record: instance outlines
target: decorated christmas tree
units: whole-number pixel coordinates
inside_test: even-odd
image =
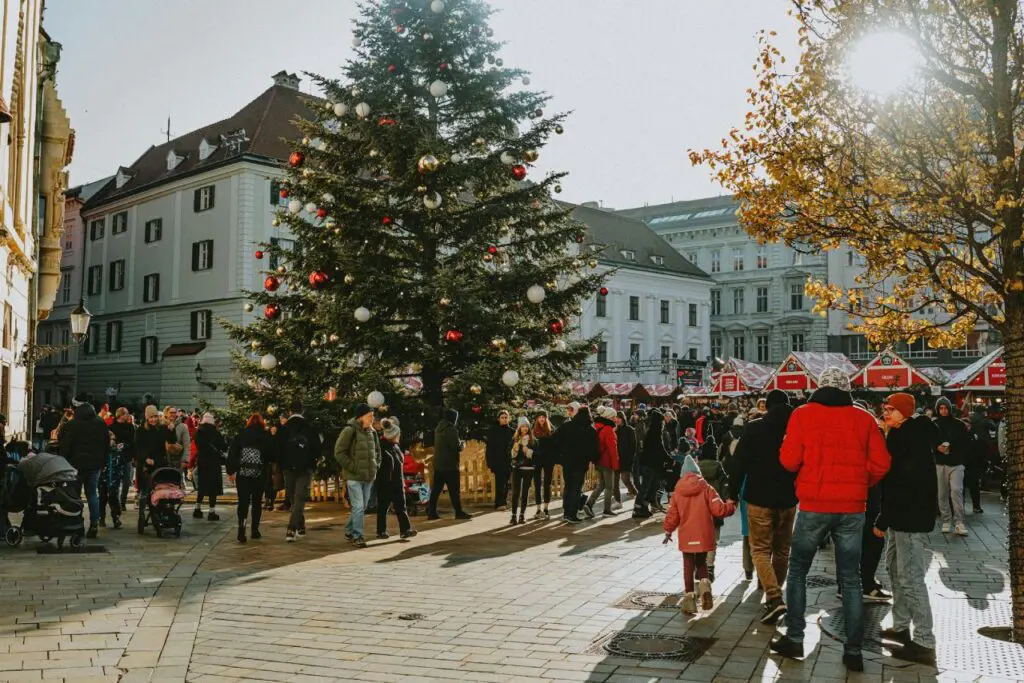
[[[487,23],[491,10],[482,0],[389,0],[364,3],[353,33],[357,56],[343,68],[343,80],[313,76],[324,97],[311,105],[316,120],[301,121],[281,191],[283,202],[274,223],[294,236],[294,247],[286,251],[277,244],[261,245],[254,257],[282,264],[266,274],[265,290],[250,294],[258,317],[249,326],[229,328],[233,338],[244,346],[235,361],[243,381],[228,387],[234,412],[271,412],[298,398],[326,431],[347,419],[350,406],[359,401],[400,417],[405,436],[432,429],[444,407],[458,409],[471,429],[501,407],[522,407],[524,400],[551,398],[592,350],[592,340],[575,339],[573,325],[582,303],[602,286],[593,253],[581,248],[586,228],[572,220],[568,207],[550,199],[564,173],[543,176],[532,168],[551,134],[562,134],[564,115],[544,112],[548,96],[529,91],[525,72],[505,66]]]

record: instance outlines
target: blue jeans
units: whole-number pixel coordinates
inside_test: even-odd
[[[846,641],[844,649],[846,654],[860,655],[863,638],[863,603],[860,567],[863,528],[865,520],[864,513],[841,514],[805,512],[801,510],[797,515],[792,541],[786,590],[787,613],[785,619],[788,639],[802,643],[804,638],[806,601],[806,578],[819,545],[830,534],[834,545],[836,564],[843,595],[843,607],[846,626]]]
[[[886,532],[886,566],[892,583],[893,605],[893,628],[897,630],[909,630],[913,622],[913,641],[920,646],[935,649],[935,640],[933,629],[933,620],[925,578],[930,556],[925,544],[927,533],[898,532],[891,529]]]
[[[347,480],[346,484],[352,511],[346,526],[346,533],[353,537],[360,538],[364,536],[364,518],[366,509],[372,490],[373,482],[366,482]]]
[[[90,470],[88,471],[79,471],[77,480],[75,484],[75,490],[74,497],[80,499],[83,483],[89,511],[89,525],[92,527],[97,526],[100,516],[99,486],[100,470]]]

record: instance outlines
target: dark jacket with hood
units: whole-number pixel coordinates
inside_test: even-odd
[[[578,471],[587,469],[590,463],[598,461],[599,455],[598,435],[588,408],[582,407],[570,421],[561,426],[557,432],[557,445],[563,456],[563,465],[565,469]]]
[[[102,469],[106,463],[106,456],[110,449],[109,427],[98,416],[92,404],[86,402],[76,408],[74,417],[61,433],[59,443],[60,453],[74,467],[82,473]]]
[[[509,454],[512,447],[512,441],[516,431],[509,423],[503,426],[496,423],[491,427],[486,439],[485,457],[487,466],[492,472],[508,472],[511,467]]]
[[[954,466],[964,465],[969,445],[968,436],[968,430],[965,424],[955,416],[955,410],[951,402],[943,396],[937,400],[934,410],[935,414],[934,423],[939,433],[939,443],[949,443],[949,453],[942,453],[936,449],[934,453],[935,465]],[[942,416],[939,411],[939,405],[946,405],[950,413],[946,416]]]
[[[669,454],[665,447],[662,433],[664,429],[664,417],[657,411],[652,411],[648,417],[647,430],[643,440],[642,452],[640,458],[640,465],[654,470],[662,473],[666,462],[669,458]]]
[[[270,467],[272,453],[274,448],[274,438],[263,428],[256,423],[243,429],[235,436],[230,445],[227,458],[226,470],[229,475],[238,475],[241,465],[242,449],[250,449],[249,455],[254,456],[258,453],[260,474],[248,478],[261,481]],[[253,464],[247,464],[250,468]]]
[[[301,415],[293,413],[279,429],[276,436],[279,445],[277,461],[282,470],[311,471],[315,468],[322,449],[322,443],[319,432]]]
[[[433,465],[435,471],[442,472],[458,471],[460,467],[460,457],[461,445],[456,427],[458,419],[458,412],[452,409],[445,409],[444,416],[435,429]]]
[[[224,438],[217,429],[215,425],[203,423],[197,428],[193,441],[197,450],[196,465],[198,476],[198,490],[205,495],[223,495],[222,469],[221,469],[228,446]]]
[[[635,461],[637,449],[637,439],[635,429],[624,420],[622,425],[616,428],[619,463],[619,470],[628,472],[632,470]]]
[[[937,477],[933,454],[939,442],[939,432],[931,420],[925,417],[916,417],[906,420],[900,427],[890,429],[886,439],[886,445],[891,456],[891,467],[880,485],[881,509],[874,526],[884,531],[888,529],[904,532],[927,533],[934,529],[937,504]]]
[[[971,414],[968,441],[967,454],[965,460],[967,465],[976,467],[983,466],[989,460],[992,441],[992,436],[996,429],[995,424],[982,412],[977,411]]]
[[[748,423],[733,455],[729,472],[730,480],[730,491],[737,496],[745,477],[746,481],[743,498],[747,503],[761,507],[779,510],[794,508],[797,503],[795,484],[796,475],[783,467],[780,461],[780,453],[789,420],[793,410],[786,401],[770,407],[765,416]]]
[[[134,459],[136,426],[130,422],[121,422],[116,420],[109,428],[114,435],[115,449],[124,457],[130,461]],[[115,448],[120,445],[120,449]]]
[[[403,472],[404,454],[400,446],[394,442],[382,439],[380,443],[381,451],[380,465],[377,471],[375,481],[378,491],[389,490],[402,490],[404,486],[403,481]]]

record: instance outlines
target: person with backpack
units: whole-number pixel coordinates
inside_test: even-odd
[[[381,464],[381,446],[376,432],[373,428],[374,417],[372,408],[367,403],[359,403],[354,407],[353,416],[341,431],[334,448],[334,455],[342,469],[351,507],[350,517],[346,525],[345,538],[359,549],[367,546],[364,536],[364,518],[372,488]]]
[[[226,470],[236,485],[238,499],[237,504],[238,531],[237,538],[240,543],[246,543],[246,520],[251,515],[250,537],[255,540],[261,538],[259,527],[262,511],[261,500],[263,493],[266,471],[269,467],[270,455],[273,449],[273,442],[262,417],[257,413],[248,418],[245,428],[238,433],[232,441],[228,453]]]
[[[301,402],[295,400],[290,407],[290,415],[285,423],[278,431],[277,438],[280,444],[278,460],[284,473],[286,492],[292,503],[289,521],[286,533],[286,542],[292,542],[305,536],[306,531],[305,527],[304,506],[308,496],[311,479],[320,451],[321,439],[319,434],[302,415],[303,406]]]

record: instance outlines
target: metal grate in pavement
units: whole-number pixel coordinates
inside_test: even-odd
[[[679,604],[683,597],[681,593],[672,593],[645,591],[632,591],[611,606],[622,609],[649,610],[679,610]]]
[[[838,584],[835,578],[827,575],[810,575],[806,577],[806,586],[809,588],[825,588],[839,585]]]
[[[717,640],[713,638],[703,638],[687,636],[661,635],[626,631],[609,633],[597,639],[585,654],[608,654],[619,657],[642,660],[650,660],[654,659],[687,662],[696,662]]]
[[[979,634],[977,629],[995,626],[1006,626],[1012,623],[1011,602],[1003,600],[989,600],[982,610],[965,600],[932,601],[934,628],[937,642],[936,653],[939,671],[967,672],[974,676],[988,676],[1014,680],[1024,680],[1024,646],[991,639]],[[880,631],[890,609],[889,605],[865,605],[864,613],[865,632],[864,649],[882,653],[883,646]],[[841,607],[836,607],[820,617],[819,624],[826,634],[839,641],[845,641],[845,621]],[[885,648],[890,649],[891,645],[886,643]]]

